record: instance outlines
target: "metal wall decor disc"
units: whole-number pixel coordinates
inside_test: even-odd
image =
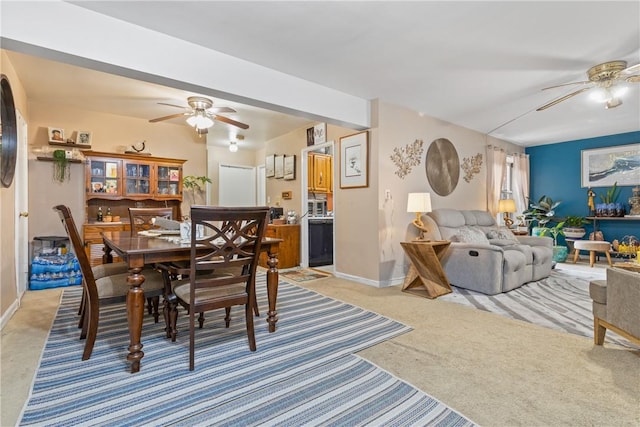
[[[431,143],[427,152],[425,167],[429,184],[435,193],[441,196],[446,196],[453,192],[457,185],[460,173],[460,166],[458,154],[453,144],[448,139],[440,138],[435,140]]]

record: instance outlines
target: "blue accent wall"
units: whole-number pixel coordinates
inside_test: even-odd
[[[562,200],[555,213],[562,217],[570,215],[589,216],[587,188],[581,188],[581,150],[636,143],[640,143],[640,131],[628,133],[525,148],[525,152],[530,155],[530,193],[532,201],[536,201],[543,195],[549,196],[555,201]],[[603,232],[605,240],[611,242],[615,239],[621,240],[624,236],[632,235],[640,239],[640,221],[617,221],[597,220],[597,228]],[[617,201],[623,203],[628,214],[629,207],[628,200],[631,196],[631,186],[620,187],[620,194]],[[596,194],[595,203],[600,203],[600,195],[611,187],[592,187]],[[593,230],[592,225],[586,225],[588,232]]]

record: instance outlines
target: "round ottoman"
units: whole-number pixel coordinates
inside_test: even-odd
[[[612,262],[609,253],[611,246],[610,242],[603,241],[583,240],[575,240],[574,243],[574,264],[576,263],[579,256],[579,251],[584,250],[589,251],[590,266],[593,267],[595,260],[596,252],[604,252],[607,258],[609,266],[612,266]]]

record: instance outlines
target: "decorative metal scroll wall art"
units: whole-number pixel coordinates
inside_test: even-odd
[[[457,185],[460,173],[460,164],[457,152],[453,144],[448,139],[440,138],[433,141],[428,148],[425,165],[428,182],[435,193],[441,196],[446,196],[453,192]]]
[[[482,155],[483,154],[479,153],[474,156],[465,158],[463,159],[462,168],[465,173],[463,179],[468,183],[470,183],[474,176],[480,172],[482,164]]]
[[[420,163],[423,151],[423,141],[417,139],[412,143],[400,148],[394,148],[393,153],[389,158],[393,161],[397,168],[395,174],[402,179],[408,174],[409,174],[414,166],[418,166]]]

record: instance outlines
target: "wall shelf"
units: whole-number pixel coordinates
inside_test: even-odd
[[[38,155],[37,160],[42,161],[48,161],[53,162],[54,160],[55,159],[51,157],[39,156]],[[76,159],[67,159],[68,163],[82,163],[82,160]]]
[[[85,144],[68,143],[60,142],[49,142],[48,144],[52,146],[67,147],[65,148],[72,149],[87,150],[91,149],[91,145]]]

